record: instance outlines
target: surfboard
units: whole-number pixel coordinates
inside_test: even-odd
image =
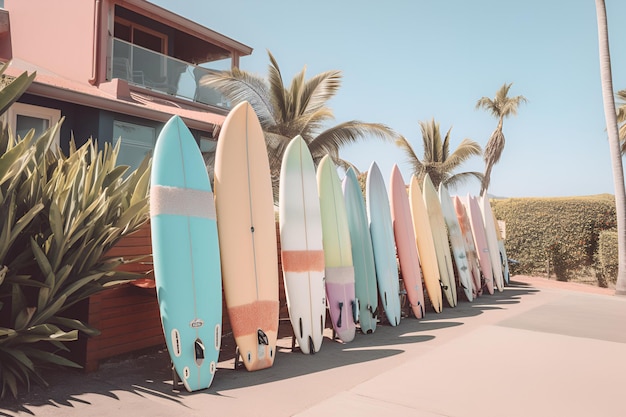
[[[391,171],[389,198],[392,222],[400,270],[404,286],[411,309],[416,318],[423,318],[425,313],[422,277],[414,229],[413,228],[412,219],[406,186],[399,169],[395,163]]]
[[[324,259],[320,205],[317,189],[316,172],[313,160],[307,144],[299,134],[290,142],[285,150],[282,162],[279,187],[279,221],[283,277],[288,310],[291,324],[300,349],[305,354],[317,353],[322,346],[326,312],[326,301],[324,281]]]
[[[222,294],[220,256],[213,195],[210,183],[200,150],[192,135],[179,116],[174,116],[166,123],[157,140],[154,153],[151,175],[150,206],[151,230],[155,282],[165,340],[175,370],[188,391],[195,391],[209,387],[213,380],[221,344]]]
[[[480,266],[486,289],[489,294],[494,294],[494,281],[491,260],[489,252],[489,247],[487,243],[485,228],[480,207],[475,197],[471,196],[468,193],[465,203],[466,208],[470,222]]]
[[[356,296],[359,302],[359,325],[362,332],[366,334],[373,333],[376,329],[378,317],[378,294],[373,249],[363,194],[354,170],[349,167],[343,180],[342,185],[346,208],[351,243],[353,264],[355,275],[355,288]]]
[[[473,288],[475,296],[480,296],[482,293],[482,287],[480,267],[472,233],[471,225],[465,208],[459,196],[453,198],[454,202],[454,206],[465,245],[469,267],[471,272]]]
[[[397,326],[401,319],[401,313],[399,289],[399,278],[392,222],[387,193],[382,175],[376,162],[371,162],[366,181],[366,205],[374,254],[376,272],[379,294],[388,322],[393,326]]]
[[[485,227],[485,230],[490,256],[495,285],[499,292],[502,292],[504,288],[504,284],[501,257],[495,228],[494,219],[488,197],[484,194],[480,199],[480,207],[482,214]]]
[[[326,154],[321,160],[317,169],[317,178],[322,224],[323,246],[324,252],[327,301],[333,328],[339,339],[346,343],[354,340],[359,309],[355,293],[355,273],[353,265],[351,243],[346,208],[336,167],[330,157]]]
[[[451,198],[446,186],[442,183],[439,184],[439,197],[443,216],[447,231],[451,249],[452,256],[454,257],[454,266],[456,270],[459,283],[467,299],[471,302],[475,297],[467,254],[461,230]]]
[[[246,370],[252,371],[272,367],[275,358],[279,313],[278,277],[278,259],[272,185],[267,151],[262,129],[256,114],[249,103],[243,101],[230,111],[223,124],[217,145],[214,176],[215,200],[221,256],[224,295],[233,335]]]
[[[409,199],[414,232],[425,286],[430,302],[437,313],[441,312],[443,307],[442,298],[442,285],[440,281],[440,277],[437,258],[427,210],[425,206],[421,189],[416,176],[412,175],[409,188]]]
[[[492,209],[492,212],[495,226],[496,234],[500,251],[501,260],[504,280],[505,284],[509,284],[510,274],[508,258],[501,229],[495,214]]]
[[[422,190],[424,201],[428,214],[436,252],[443,292],[448,303],[451,307],[455,307],[457,304],[456,284],[452,262],[452,257],[448,238],[437,192],[428,174],[424,178]]]

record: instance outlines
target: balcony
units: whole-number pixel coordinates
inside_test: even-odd
[[[231,104],[217,90],[206,87],[199,88],[199,81],[204,75],[217,72],[219,68],[206,68],[164,55],[119,39],[114,38],[110,74],[110,78],[117,78],[125,80],[131,84],[177,97],[213,106],[229,109]],[[224,70],[230,67],[230,59],[211,62],[217,67],[221,66]]]

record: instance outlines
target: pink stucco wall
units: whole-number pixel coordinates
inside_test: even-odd
[[[87,82],[92,76],[94,33],[94,17],[97,0],[64,0],[60,2],[48,0],[5,0],[5,9],[9,11],[11,34],[12,56],[40,66],[68,79],[80,82]]]

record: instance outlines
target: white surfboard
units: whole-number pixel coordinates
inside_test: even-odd
[[[322,237],[322,226],[315,167],[308,146],[302,137],[298,135],[289,144],[285,150],[281,170],[279,192],[279,216],[282,268],[288,311],[293,330],[301,351],[306,354],[311,354],[319,351],[322,345],[326,313],[326,300],[324,282],[324,257]]]

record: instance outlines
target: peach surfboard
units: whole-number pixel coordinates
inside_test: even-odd
[[[440,313],[443,307],[442,298],[442,288],[434,242],[427,210],[425,206],[421,189],[416,176],[412,175],[409,188],[409,199],[413,225],[424,282],[428,296],[435,312]]]
[[[456,284],[452,262],[452,255],[450,249],[450,245],[437,191],[428,174],[424,178],[422,191],[425,205],[427,210],[436,251],[443,292],[448,303],[452,307],[457,306],[457,299]]]
[[[278,260],[272,186],[266,146],[262,129],[254,110],[248,102],[242,102],[233,108],[225,119],[217,146],[215,166],[215,200],[222,269],[222,276],[226,305],[236,344],[246,369],[250,371],[272,367],[275,358],[279,313],[278,275]]]

